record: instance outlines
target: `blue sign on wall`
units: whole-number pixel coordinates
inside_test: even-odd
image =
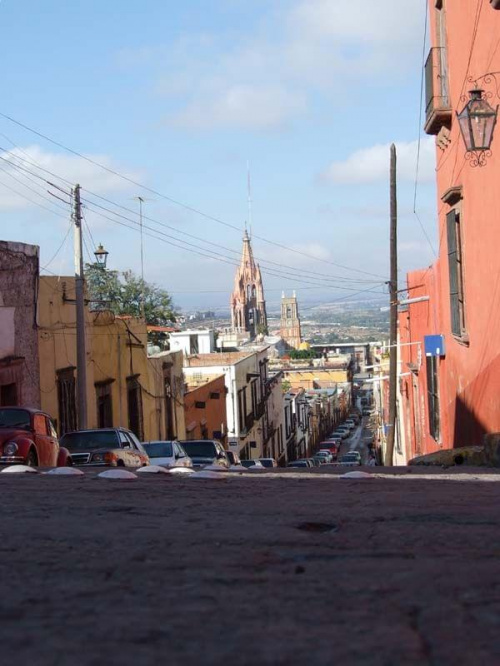
[[[424,336],[424,340],[425,356],[445,356],[445,341],[443,335],[431,335],[427,336]]]

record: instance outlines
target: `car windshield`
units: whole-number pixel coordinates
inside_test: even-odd
[[[216,457],[216,451],[213,443],[209,442],[197,441],[187,441],[182,443],[182,445],[188,456],[193,457],[199,457],[212,458]]]
[[[119,448],[117,436],[115,431],[100,430],[95,431],[66,433],[60,440],[60,445],[71,451],[84,451],[102,448]]]
[[[30,415],[28,411],[21,409],[0,409],[0,428],[8,428],[17,427],[27,429],[29,429],[31,424]]]
[[[169,457],[173,457],[173,450],[171,442],[150,442],[148,443],[144,443],[143,445],[146,451],[150,458]]]
[[[357,460],[358,458],[358,456],[354,454],[350,453],[352,454],[347,454],[342,457],[343,462],[344,461]]]
[[[254,460],[242,460],[241,463],[244,467],[251,467],[256,465],[256,461]]]
[[[261,464],[265,467],[273,467],[273,460],[269,459],[260,459]]]

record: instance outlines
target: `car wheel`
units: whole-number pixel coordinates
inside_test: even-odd
[[[124,467],[125,465],[124,461],[120,459],[117,462],[117,466],[120,467]]]
[[[26,465],[30,467],[36,467],[38,466],[38,462],[36,452],[32,449],[31,448],[26,459]]]

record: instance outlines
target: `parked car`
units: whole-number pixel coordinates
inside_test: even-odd
[[[230,467],[230,462],[226,452],[219,441],[213,440],[185,440],[180,442],[187,454],[191,458],[194,467],[200,467],[213,464],[228,468]]]
[[[123,428],[106,428],[102,429],[89,429],[70,432],[65,434],[61,439],[61,444],[67,448],[71,454],[74,465],[141,467],[150,464],[149,456],[133,432]]]
[[[150,459],[151,464],[167,467],[185,467],[192,468],[193,464],[191,458],[189,457],[180,443],[176,441],[152,441],[150,442],[143,442],[143,446]]]
[[[277,467],[278,465],[276,460],[272,458],[259,458],[260,461],[264,467],[271,468]]]
[[[241,460],[238,453],[235,452],[230,450],[226,450],[226,455],[228,458],[231,466],[241,466]]]
[[[333,456],[330,451],[323,449],[316,452],[314,457],[319,457],[323,458],[326,462],[332,462],[333,460]]]
[[[330,442],[332,442],[338,444],[340,447],[340,445],[342,441],[342,436],[339,434],[334,434],[329,436],[328,436],[325,441]]]
[[[326,441],[320,443],[320,450],[325,450],[329,452],[335,460],[338,454],[339,448],[339,447],[338,443],[336,443],[328,441],[324,442]]]
[[[348,418],[353,420],[357,426],[358,424],[359,426],[360,418],[359,414],[353,412],[348,415]]]
[[[356,428],[356,424],[353,419],[348,419],[345,421],[345,425],[346,425],[352,430]]]
[[[308,468],[310,467],[309,462],[305,459],[301,459],[294,461],[287,464],[288,469],[289,468]]]
[[[253,459],[249,460],[242,460],[241,463],[245,468],[264,469],[264,466],[260,460],[256,459]]]
[[[361,458],[359,452],[352,451],[341,456],[339,462],[343,465],[348,465],[346,466],[352,465],[357,466],[361,465]]]
[[[348,428],[344,427],[339,427],[334,433],[339,435],[344,439],[348,438],[350,433]]]
[[[0,407],[0,465],[24,464],[30,466],[67,466],[72,464],[72,458],[66,447],[60,445],[54,425],[49,415],[39,410],[22,407]]]
[[[322,464],[320,460],[314,457],[312,458],[305,459],[309,464],[310,467],[316,467],[321,465]]]

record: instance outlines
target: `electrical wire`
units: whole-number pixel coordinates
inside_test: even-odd
[[[48,268],[56,258],[65,245],[73,227],[73,221],[71,220],[67,231],[61,243],[51,258],[47,263],[47,264],[41,267],[41,270],[47,270]]]
[[[239,267],[240,263],[227,258],[220,253],[213,252],[210,254],[195,249],[191,249],[165,238],[172,239],[170,235],[145,225],[143,225],[143,234],[150,237],[165,243],[170,246],[177,247],[184,250],[201,256],[237,267]],[[264,274],[288,280],[297,280],[296,274],[292,274],[263,267],[262,271]],[[98,211],[92,211],[114,223],[129,229],[140,232],[139,228],[112,218]],[[358,288],[341,286],[332,284],[325,278],[324,288],[333,288],[346,291],[357,291]],[[309,280],[302,279],[298,281],[301,284],[311,284],[318,287],[318,282],[312,282]],[[196,248],[196,246],[185,241],[178,241]],[[131,224],[138,225],[135,221],[126,218]],[[379,286],[385,283],[380,282],[374,286]]]
[[[144,219],[165,228],[172,229],[175,233],[180,234],[234,254],[240,256],[240,251],[229,248],[180,230],[173,226],[150,217],[151,216],[143,215]],[[335,275],[327,275],[306,269],[301,269],[302,274],[314,276],[320,276],[320,279],[326,281],[338,280],[342,282],[349,282],[355,284],[365,283],[378,284],[380,283],[374,280],[358,279]],[[136,211],[129,208],[100,195],[87,190],[83,190],[92,196],[108,203],[135,216],[137,215]],[[133,223],[137,225],[136,219],[132,220],[128,217],[88,199],[86,199],[87,204],[100,208],[111,214]],[[260,263],[264,265],[268,264],[282,268],[288,268],[296,273],[296,267],[286,265],[266,259],[260,259]],[[35,177],[40,178],[45,182],[50,184],[50,182],[22,166],[22,170],[33,174]],[[60,177],[42,167],[42,170],[57,178]],[[187,243],[181,239],[170,236],[179,242]],[[147,228],[153,231],[158,231],[155,229]],[[259,262],[259,257],[254,258]],[[206,248],[200,248],[207,251]]]
[[[219,218],[206,213],[195,207],[184,203],[145,185],[75,150],[59,142],[0,111],[0,116],[12,123],[62,149],[127,182],[143,189],[162,199],[166,200],[204,218],[232,229],[241,233],[241,229],[239,226],[226,222]],[[320,262],[336,266],[352,272],[361,273],[372,276],[386,279],[386,277],[371,272],[353,268],[339,263],[324,259],[319,258],[304,252],[258,235],[253,233],[253,237],[264,242],[274,246]]]

